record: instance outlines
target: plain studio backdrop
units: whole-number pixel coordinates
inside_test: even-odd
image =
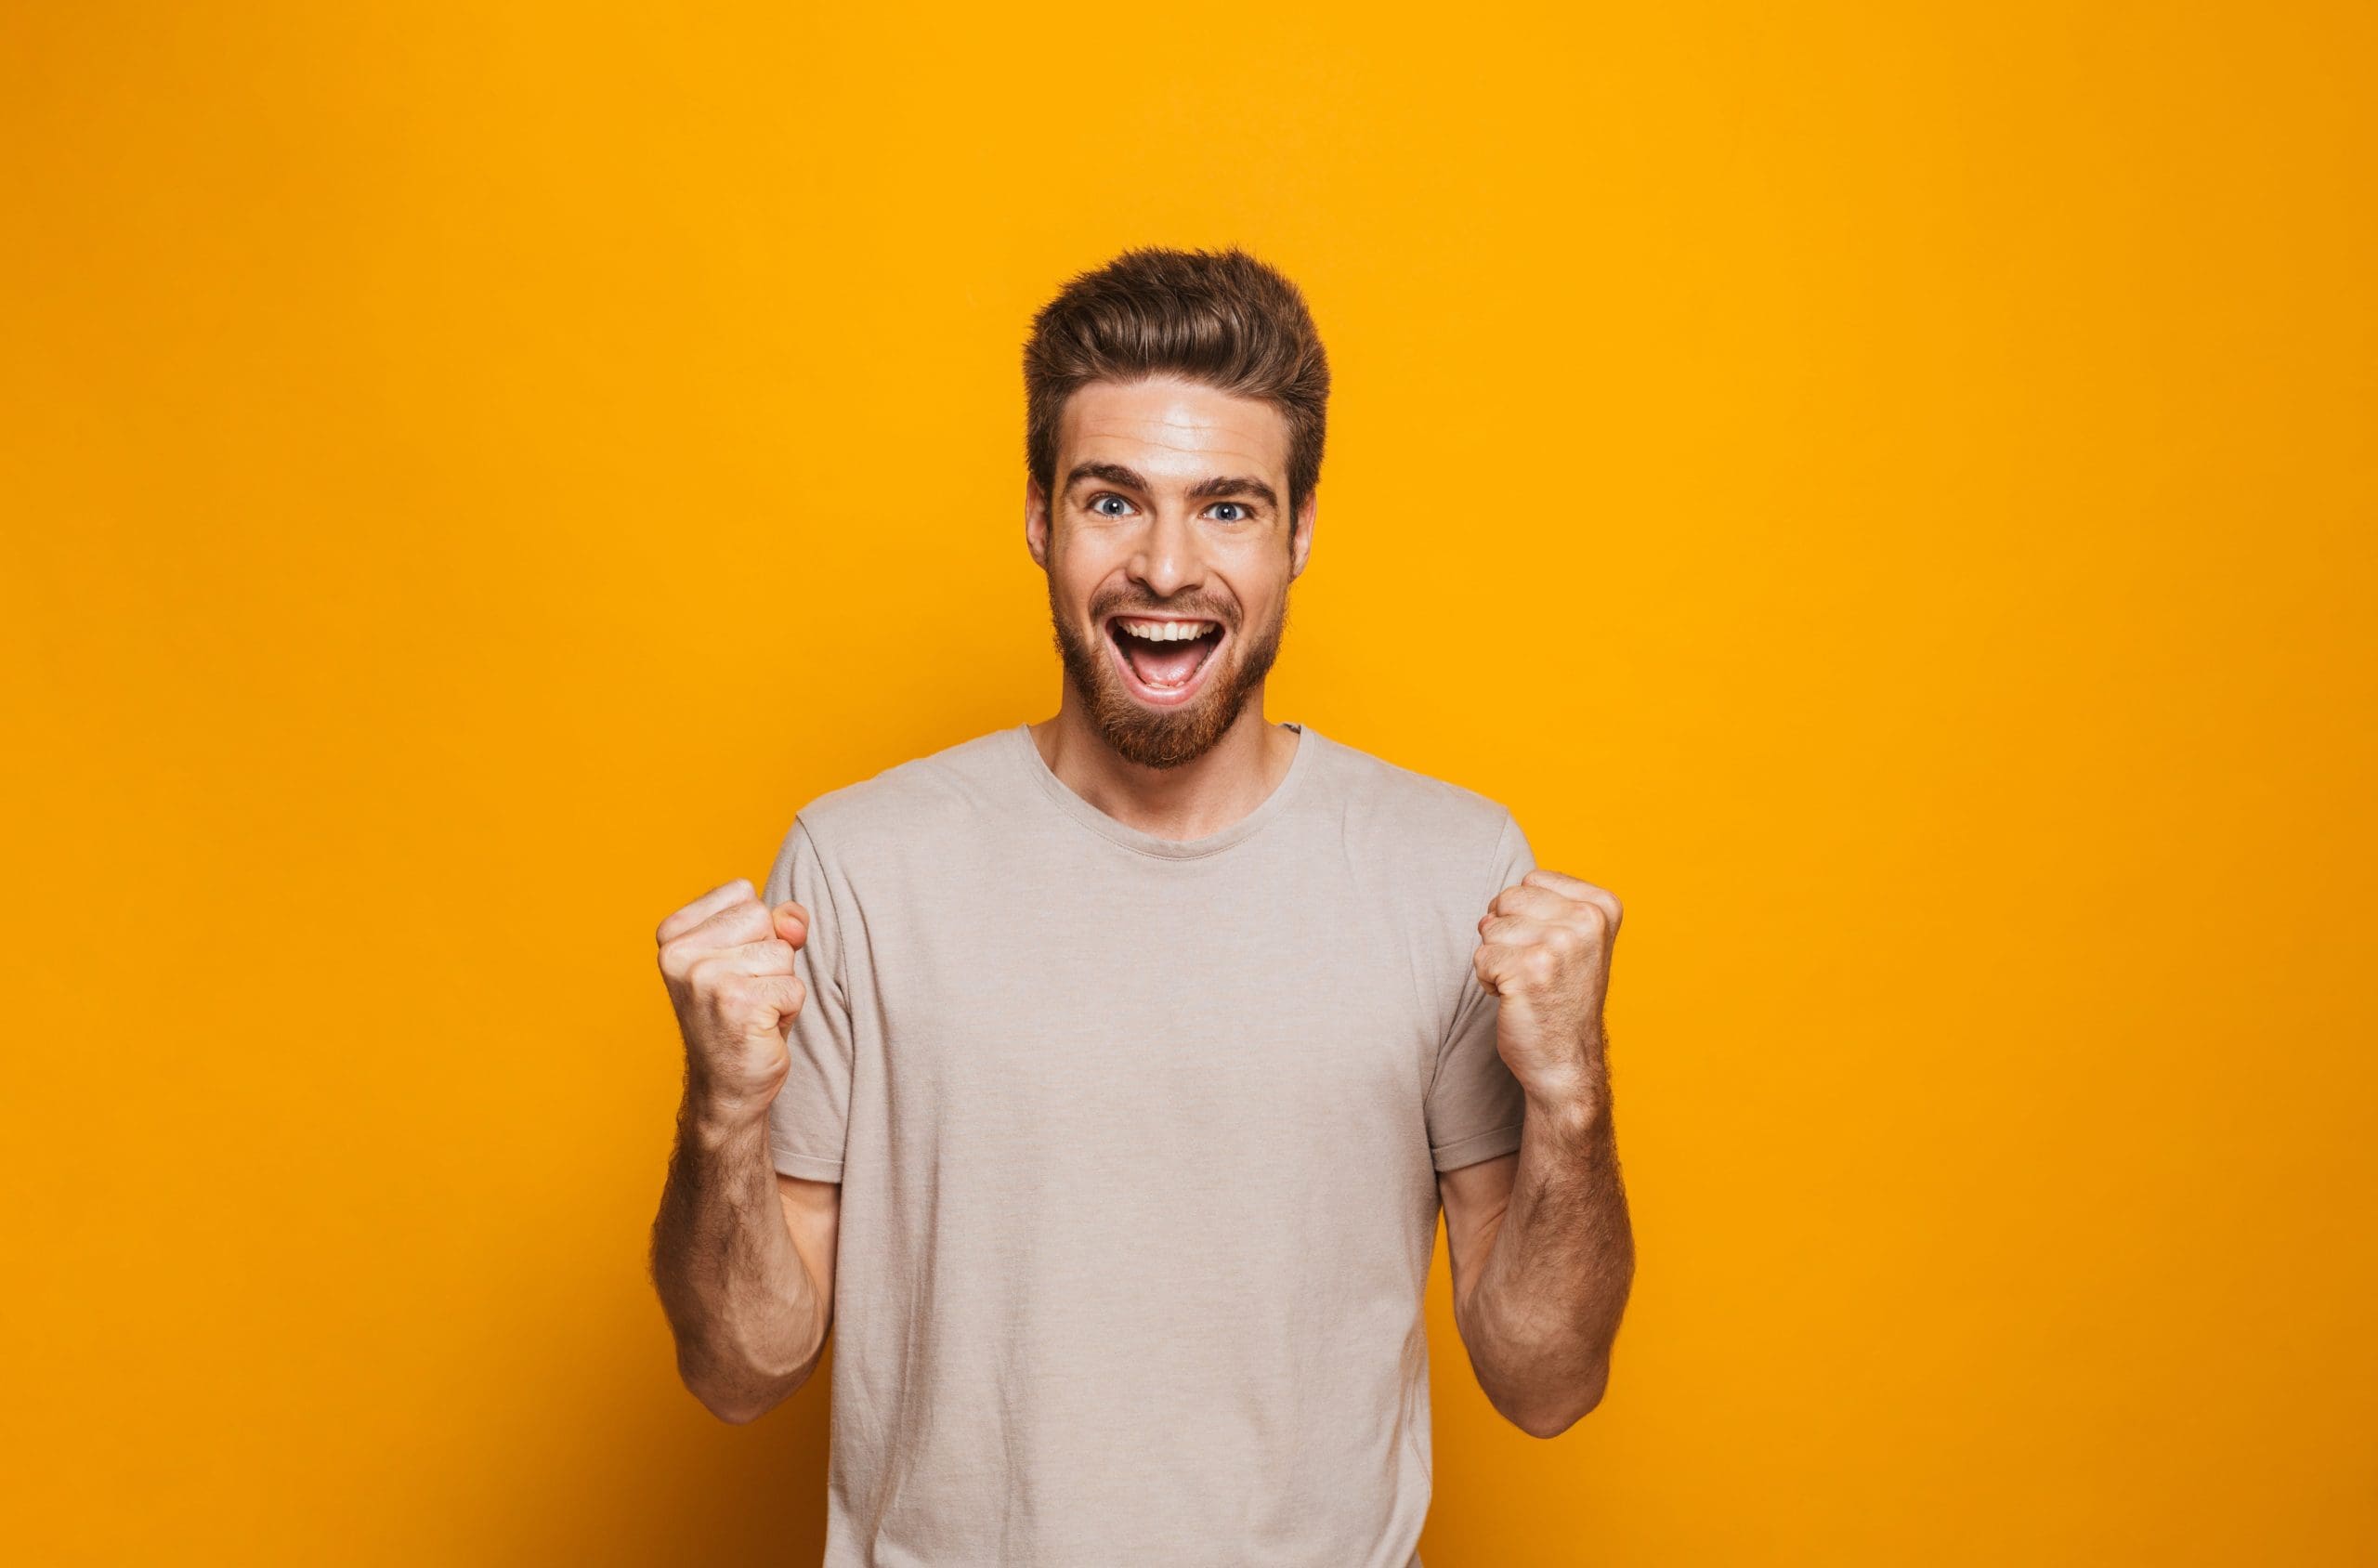
[[[825,1492],[825,1381],[751,1427],[720,1425],[681,1387],[644,1262],[681,1071],[650,937],[666,911],[767,859],[808,796],[1057,703],[1042,582],[1023,544],[1020,342],[1062,279],[1131,244],[1247,245],[1306,288],[1338,372],[1313,568],[1300,583],[1269,712],[1509,803],[1544,859],[1622,896],[1610,1029],[1641,1268],[1605,1405],[1550,1444],[1494,1416],[1454,1335],[1441,1253],[1430,1300],[1438,1425],[1431,1564],[2337,1562],[2378,1555],[2371,947],[2378,696],[2378,23],[2366,5],[1286,7],[901,12],[839,7],[18,5],[0,17],[0,599],[7,854],[8,1534],[24,1562],[813,1563]]]

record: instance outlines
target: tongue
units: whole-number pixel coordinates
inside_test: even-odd
[[[1205,656],[1210,640],[1204,638],[1156,644],[1128,637],[1127,654],[1137,676],[1152,686],[1178,686],[1190,678]]]

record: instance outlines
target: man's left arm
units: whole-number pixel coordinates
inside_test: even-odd
[[[1633,1273],[1633,1243],[1612,1126],[1603,1006],[1621,906],[1611,893],[1566,874],[1537,868],[1496,895],[1482,921],[1473,965],[1483,985],[1498,997],[1496,1046],[1523,1090],[1524,1111],[1518,1151],[1441,1173],[1457,1322],[1481,1385],[1497,1410],[1533,1436],[1554,1437],[1600,1403]]]

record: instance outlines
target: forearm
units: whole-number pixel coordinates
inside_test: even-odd
[[[768,1155],[764,1117],[717,1124],[690,1097],[680,1115],[677,1139],[652,1236],[651,1270],[676,1342],[681,1376],[706,1406],[729,1421],[752,1420],[806,1382],[823,1352],[827,1318],[812,1274],[796,1248]]]
[[[1498,1410],[1535,1436],[1553,1436],[1599,1404],[1607,1379],[1610,1354],[1632,1281],[1633,1246],[1605,1086],[1597,1083],[1590,1091],[1528,1096],[1511,1195],[1475,1276],[1456,1304],[1478,1380]]]

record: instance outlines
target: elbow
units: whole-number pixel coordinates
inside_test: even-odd
[[[1533,1411],[1524,1416],[1511,1417],[1512,1423],[1528,1435],[1538,1440],[1550,1440],[1562,1434],[1592,1407],[1587,1406],[1571,1406],[1564,1411]]]
[[[773,1402],[764,1402],[751,1398],[747,1391],[727,1386],[690,1375],[681,1366],[680,1379],[702,1407],[722,1423],[737,1426],[745,1425],[756,1420],[773,1407]]]
[[[719,1377],[714,1370],[707,1371],[681,1357],[679,1364],[679,1379],[711,1415],[725,1424],[738,1426],[752,1423],[774,1409],[806,1381],[806,1368],[801,1376],[770,1383]]]
[[[697,1396],[711,1414],[724,1424],[738,1426],[747,1424],[757,1419],[772,1406],[751,1404],[738,1405],[700,1395],[698,1392]]]
[[[1528,1435],[1544,1441],[1558,1437],[1600,1405],[1607,1388],[1608,1365],[1606,1361],[1596,1364],[1579,1382],[1565,1392],[1562,1399],[1542,1401],[1527,1406],[1505,1411],[1507,1418]]]
[[[702,1387],[688,1382],[688,1388],[704,1408],[720,1422],[734,1426],[747,1425],[768,1414],[793,1391],[784,1390],[769,1395],[754,1396],[750,1391]]]

